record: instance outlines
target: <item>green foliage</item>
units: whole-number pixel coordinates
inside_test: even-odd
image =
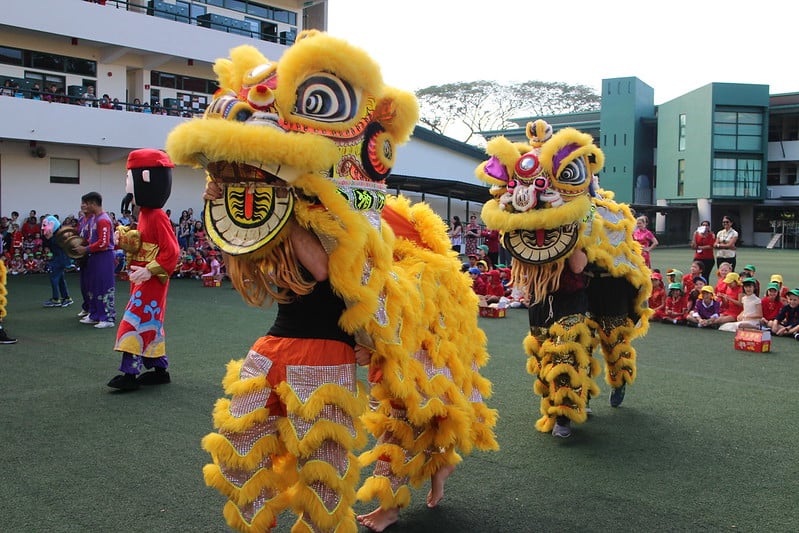
[[[416,92],[420,104],[421,116],[420,121],[434,131],[477,144],[483,141],[480,132],[521,126],[513,121],[513,117],[534,116],[599,110],[600,98],[590,87],[556,82],[530,81],[506,84],[493,81],[479,80],[470,82],[458,82],[424,88]]]

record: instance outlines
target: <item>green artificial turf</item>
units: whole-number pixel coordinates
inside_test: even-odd
[[[734,351],[732,334],[653,323],[647,336],[637,341],[639,375],[620,409],[609,408],[607,386],[601,381],[602,395],[592,401],[594,415],[565,441],[534,430],[539,408],[520,344],[528,325],[525,310],[509,310],[505,319],[479,319],[488,336],[492,358],[484,372],[494,383],[494,396],[487,402],[501,413],[496,430],[501,450],[468,455],[447,483],[446,496],[438,508],[429,511],[423,503],[428,486],[414,492],[413,501],[390,532],[667,531],[795,531],[799,520],[794,501],[799,490],[798,411],[799,342],[779,337],[768,355]],[[173,384],[124,394],[112,393],[104,384],[117,373],[119,355],[112,350],[116,329],[99,330],[78,323],[77,308],[45,309],[41,305],[50,295],[47,276],[9,277],[9,315],[4,326],[20,343],[0,346],[0,530],[12,532],[210,532],[227,530],[222,515],[223,498],[203,483],[201,469],[210,457],[200,449],[200,439],[211,430],[211,410],[220,393],[226,361],[243,357],[253,340],[267,331],[275,311],[247,307],[226,281],[221,288],[205,288],[195,280],[173,280],[167,307],[167,341]],[[799,286],[796,251],[740,249],[739,270],[746,262],[756,264],[762,285],[771,273],[780,272],[789,286]],[[655,249],[653,267],[689,271],[690,249]],[[118,311],[126,304],[127,282],[118,283]],[[277,531],[288,532],[294,519],[288,512],[280,519]],[[74,297],[79,295],[76,274],[67,278]],[[356,512],[367,512],[373,505],[357,504]]]

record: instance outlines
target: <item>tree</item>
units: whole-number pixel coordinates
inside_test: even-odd
[[[420,122],[438,133],[449,135],[467,142],[482,139],[478,132],[518,127],[511,119],[526,116],[534,116],[599,110],[600,98],[590,87],[556,82],[531,81],[507,84],[483,80],[470,82],[459,82],[419,89],[416,94],[420,105]]]

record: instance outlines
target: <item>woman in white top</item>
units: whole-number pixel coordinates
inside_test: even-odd
[[[716,261],[717,267],[724,262],[730,263],[734,272],[736,261],[736,243],[738,239],[738,232],[733,228],[731,217],[724,216],[722,222],[723,228],[717,232],[716,239],[714,246],[716,250]]]
[[[453,216],[451,226],[449,233],[453,250],[460,254],[462,253],[463,233],[463,226],[459,216]]]

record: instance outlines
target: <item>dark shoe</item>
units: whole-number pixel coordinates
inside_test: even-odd
[[[123,374],[114,377],[108,382],[107,386],[113,388],[121,390],[135,390],[139,388],[139,384],[134,374]]]
[[[9,337],[4,329],[0,329],[0,344],[12,344],[17,343],[17,339]]]
[[[48,308],[58,307],[62,307],[62,300],[60,299],[51,299],[49,300],[44,302],[43,307]]]
[[[169,372],[162,370],[153,370],[140,375],[137,380],[138,384],[147,386],[148,385],[154,385],[167,384],[171,382],[170,376]]]
[[[621,385],[623,386],[617,388],[613,388],[610,397],[610,403],[611,407],[617,407],[621,405],[624,399],[625,394],[626,384]]]
[[[73,304],[75,302],[69,296],[61,301],[61,306],[63,307],[67,307]]]

